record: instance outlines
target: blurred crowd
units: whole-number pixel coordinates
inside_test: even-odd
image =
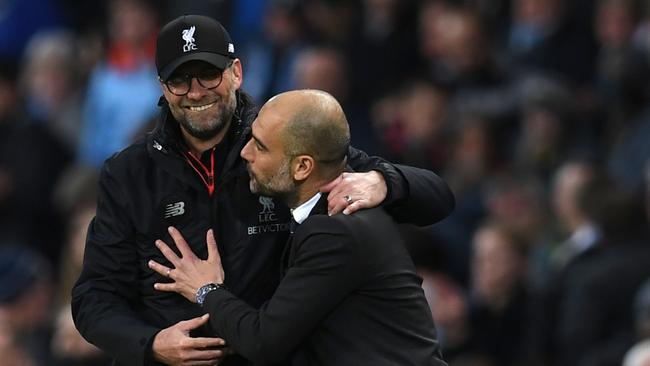
[[[244,69],[244,90],[260,103],[279,92],[299,88],[318,88],[333,94],[346,109],[354,146],[392,161],[433,169],[449,183],[458,199],[455,212],[441,223],[425,228],[403,227],[435,319],[445,357],[451,365],[650,366],[650,243],[647,236],[650,198],[650,2],[646,0],[142,0],[12,0],[0,2],[0,356],[0,365],[107,365],[102,353],[79,337],[70,318],[69,293],[81,267],[86,227],[94,214],[97,174],[104,160],[150,130],[156,121],[160,92],[153,60],[156,33],[161,25],[183,13],[209,14],[222,22],[230,32]]]

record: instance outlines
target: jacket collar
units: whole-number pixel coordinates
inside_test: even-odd
[[[326,193],[322,193],[320,198],[314,207],[309,214],[309,218],[310,216],[319,215],[327,215],[328,213],[328,194]]]

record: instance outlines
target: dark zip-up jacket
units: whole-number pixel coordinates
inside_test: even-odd
[[[208,229],[214,228],[227,280],[226,284],[233,293],[256,308],[271,297],[280,279],[280,258],[288,235],[289,209],[280,202],[251,194],[246,164],[238,154],[250,137],[250,126],[258,111],[246,95],[238,92],[238,105],[226,136],[216,149],[219,158],[214,192],[211,196],[203,181],[186,160],[179,127],[163,101],[160,123],[153,132],[106,161],[100,175],[97,214],[89,226],[82,273],[72,292],[72,310],[75,324],[83,336],[115,359],[117,365],[142,365],[149,362],[153,339],[157,332],[178,322],[202,315],[201,308],[177,294],[157,291],[152,284],[168,281],[147,267],[149,259],[171,266],[154,245],[156,238],[174,246],[166,228],[172,224],[181,231],[193,251],[202,258],[208,257],[204,238]],[[356,171],[378,170],[385,176],[389,191],[385,206],[396,220],[425,225],[433,223],[447,216],[455,206],[453,196],[445,183],[432,172],[415,168],[393,165],[351,148],[348,157],[349,164]],[[192,334],[198,336],[215,336],[214,330],[203,328]]]

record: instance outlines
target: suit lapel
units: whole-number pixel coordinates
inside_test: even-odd
[[[282,264],[282,272],[281,270],[282,277],[284,277],[289,267],[291,267],[294,261],[297,249],[296,245],[293,245],[294,241],[294,233],[290,233],[284,248],[281,262]],[[310,212],[308,217],[315,215],[323,214],[327,214],[327,209],[328,205],[327,198],[327,194],[322,194],[319,200],[314,207]],[[293,220],[293,217],[290,219]]]

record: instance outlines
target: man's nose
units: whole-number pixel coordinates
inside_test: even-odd
[[[240,153],[240,156],[247,161],[250,162],[250,149],[251,141],[250,139],[242,149]]]
[[[193,77],[192,77],[189,82],[190,82],[190,88],[187,94],[187,97],[191,99],[201,99],[205,94],[207,89],[205,88],[199,83],[197,78]]]

